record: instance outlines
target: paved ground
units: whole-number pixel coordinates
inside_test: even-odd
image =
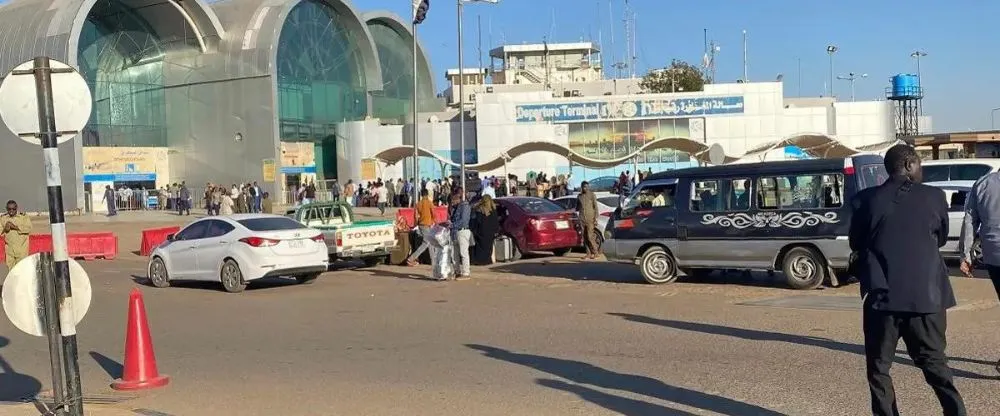
[[[855,286],[806,292],[790,291],[763,274],[751,280],[735,275],[657,287],[643,284],[634,267],[571,258],[538,258],[476,271],[473,281],[443,283],[426,280],[427,267],[342,268],[307,286],[274,280],[251,286],[245,293],[233,295],[205,283],[157,290],[143,285],[144,259],[125,253],[119,260],[85,262],[95,290],[93,305],[80,330],[81,369],[88,402],[97,414],[196,415],[597,415],[609,414],[864,415],[868,398],[864,376]],[[971,414],[991,414],[999,404],[995,369],[1000,319],[992,286],[987,280],[954,279],[961,306],[950,312],[950,354]],[[173,377],[169,387],[132,396],[116,394],[106,386],[121,367],[127,294],[136,286],[145,293],[160,369]],[[26,336],[0,318],[0,400],[12,400],[47,389],[49,382],[45,340]],[[901,356],[895,370],[903,415],[941,414],[918,372]],[[71,218],[70,231],[111,228],[119,232],[123,252],[138,249],[138,229],[153,226],[125,218],[106,223]],[[25,407],[0,407],[6,416]]]

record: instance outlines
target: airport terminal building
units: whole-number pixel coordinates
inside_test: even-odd
[[[202,0],[13,0],[0,7],[0,72],[5,73],[17,65],[42,54],[76,67],[92,87],[93,114],[82,135],[60,146],[66,209],[82,208],[92,188],[97,202],[105,185],[141,185],[147,189],[181,181],[199,187],[207,183],[263,182],[272,191],[304,177],[357,177],[361,160],[349,160],[352,143],[337,134],[338,124],[375,118],[395,125],[407,122],[413,90],[412,37],[408,20],[386,12],[356,10],[349,0],[225,0],[212,3]],[[47,201],[39,148],[19,140],[4,127],[0,129],[5,151],[0,152],[0,174],[4,175],[3,199],[17,199],[26,211],[44,210]],[[436,97],[425,51],[418,46],[418,106],[421,111],[436,111],[444,106]]]
[[[709,148],[721,146],[725,162],[781,158],[837,156],[877,148],[894,139],[893,106],[886,101],[840,102],[830,98],[785,98],[781,82],[723,83],[706,85],[704,91],[644,94],[637,79],[606,79],[598,47],[590,42],[502,46],[489,52],[493,67],[447,71],[450,87],[437,97],[426,51],[418,45],[417,75],[412,74],[413,39],[408,20],[386,12],[357,10],[349,0],[55,0],[13,0],[0,7],[0,74],[41,54],[74,65],[92,87],[93,116],[79,137],[60,146],[66,209],[99,208],[104,186],[155,188],[186,181],[196,196],[207,182],[227,184],[256,181],[273,194],[283,195],[303,180],[367,180],[411,177],[413,133],[418,131],[421,177],[436,177],[454,171],[461,158],[482,174],[572,173],[577,180],[614,175],[623,170],[661,170],[711,162]],[[39,148],[15,138],[6,128],[0,128],[5,150],[0,152],[3,198],[18,200],[27,211],[44,211],[46,195]],[[459,82],[465,83],[464,134],[459,121]],[[410,118],[414,78],[418,87],[416,124]]]

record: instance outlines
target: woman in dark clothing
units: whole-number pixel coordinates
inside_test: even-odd
[[[476,205],[473,211],[470,223],[470,228],[473,234],[475,241],[475,245],[470,248],[471,254],[470,258],[472,263],[476,265],[488,265],[493,263],[493,254],[494,242],[499,230],[499,222],[494,201],[489,195],[484,195]]]

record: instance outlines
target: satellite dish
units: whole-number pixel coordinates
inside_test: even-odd
[[[725,153],[723,148],[720,144],[716,143],[711,145],[708,151],[709,163],[716,165],[722,165],[725,161]]]

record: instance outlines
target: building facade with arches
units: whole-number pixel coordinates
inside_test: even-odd
[[[262,182],[273,193],[302,180],[355,177],[361,161],[352,161],[354,143],[337,135],[341,124],[380,118],[398,123],[406,122],[411,111],[413,83],[412,36],[408,20],[387,12],[357,10],[349,0],[13,0],[0,7],[0,74],[36,56],[48,56],[76,67],[91,86],[94,107],[91,118],[81,135],[60,147],[66,209],[84,208],[88,194],[98,202],[104,185],[157,187],[184,181],[193,187],[214,183]],[[18,200],[26,210],[45,210],[46,198],[39,148],[16,139],[5,127],[0,127],[5,150],[0,153],[0,174],[5,178],[4,197]],[[436,99],[426,51],[418,45],[418,111],[436,111],[441,105]],[[273,174],[262,171],[262,166],[275,166]]]

